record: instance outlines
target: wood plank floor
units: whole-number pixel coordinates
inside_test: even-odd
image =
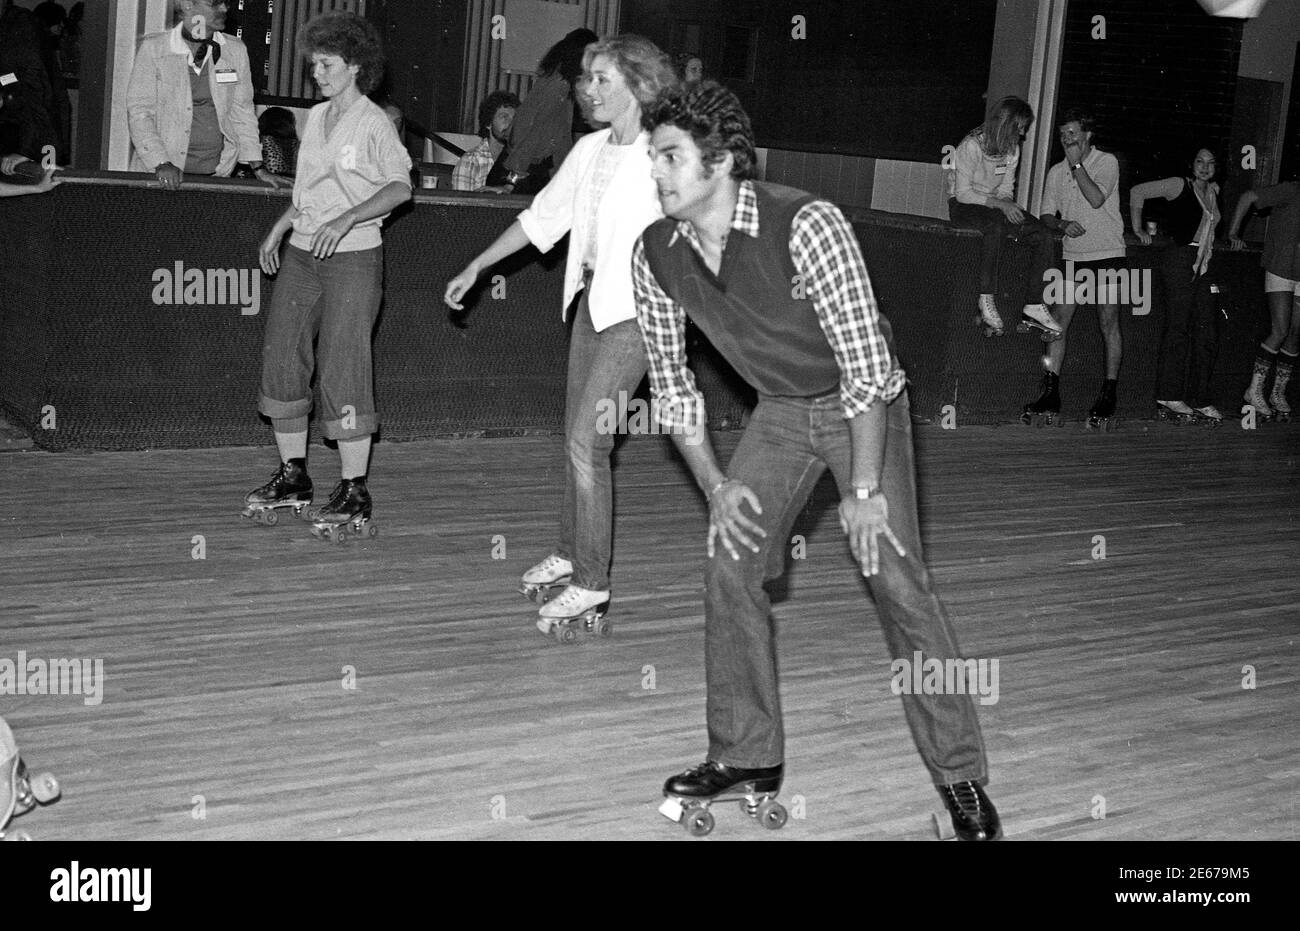
[[[16,823],[39,838],[304,838],[689,839],[655,811],[663,778],[704,758],[701,564],[706,512],[664,440],[636,437],[618,452],[613,639],[564,648],[542,638],[515,586],[519,573],[551,547],[563,468],[558,437],[381,444],[371,473],[381,537],[362,546],[327,547],[294,520],[263,529],[238,518],[238,500],[275,467],[272,448],[89,454],[3,453],[0,468],[9,498],[0,533],[0,658],[102,660],[102,702],[88,706],[80,695],[0,695],[0,704],[32,768],[58,774],[65,797]],[[980,708],[992,771],[990,790],[1012,839],[1297,839],[1300,821],[1300,606],[1300,424],[1205,429],[1134,423],[1112,435],[1013,427],[917,428],[927,556],[967,656],[999,659],[999,701]],[[925,839],[936,800],[889,685],[889,658],[823,485],[795,529],[808,540],[777,606],[788,751],[784,799],[795,815],[784,830],[768,833],[725,806],[712,840]],[[315,447],[312,472],[328,490],[337,454]],[[1242,688],[1245,666],[1254,667],[1257,688]]]

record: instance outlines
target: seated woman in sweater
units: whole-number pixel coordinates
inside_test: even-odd
[[[1062,330],[1043,304],[1044,273],[1053,263],[1053,239],[1038,218],[1024,212],[1013,199],[1020,144],[1034,117],[1031,107],[1018,97],[1005,97],[996,105],[983,125],[971,131],[957,147],[949,180],[950,218],[955,225],[977,229],[983,234],[978,323],[984,327],[986,336],[1001,335],[1005,329],[993,296],[998,292],[999,264],[1004,241],[1008,234],[1033,246],[1033,260],[1025,290],[1023,314],[1027,324],[1044,331],[1044,339],[1058,339]]]

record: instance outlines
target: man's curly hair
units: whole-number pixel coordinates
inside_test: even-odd
[[[298,42],[301,53],[309,57],[313,54],[339,55],[347,65],[360,65],[356,78],[356,84],[361,93],[368,95],[381,83],[385,68],[385,58],[379,33],[371,23],[359,15],[347,12],[333,12],[320,15],[308,22],[300,33]]]
[[[490,136],[491,132],[490,126],[498,110],[504,107],[518,110],[521,104],[519,97],[512,92],[497,90],[485,97],[479,106],[477,130],[482,137],[486,138]]]
[[[703,164],[713,166],[723,161],[727,152],[731,152],[734,160],[731,175],[735,179],[756,178],[757,162],[752,127],[748,116],[734,93],[710,79],[689,90],[674,88],[665,91],[643,113],[642,123],[645,129],[651,132],[660,125],[670,125],[690,134],[700,151]]]

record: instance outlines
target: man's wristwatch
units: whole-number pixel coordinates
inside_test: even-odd
[[[1081,166],[1082,162],[1072,165],[1070,169],[1072,173],[1076,172]]]
[[[878,497],[883,493],[879,485],[871,485],[869,486],[853,486],[854,497],[858,500],[868,500],[875,497]]]

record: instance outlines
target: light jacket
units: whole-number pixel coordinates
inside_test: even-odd
[[[598,207],[599,240],[596,245],[596,265],[588,299],[594,329],[599,332],[619,322],[635,319],[636,311],[631,275],[631,256],[635,242],[648,225],[664,216],[652,176],[648,133],[641,132],[615,172]],[[579,186],[585,184],[600,151],[610,136],[609,128],[584,136],[577,142],[553,178],[518,219],[530,242],[544,253],[572,229],[565,271],[563,310],[567,308],[582,285],[582,258],[586,251],[583,223],[574,223]]]
[[[166,161],[184,170],[189,144],[193,108],[189,75],[190,50],[181,35],[182,24],[178,24],[171,30],[142,37],[136,54],[127,94],[128,123],[133,146],[131,171],[152,171]],[[220,129],[225,140],[216,175],[229,176],[238,162],[262,161],[262,157],[247,50],[241,40],[217,31],[212,38],[222,48],[219,62],[205,66]],[[238,79],[232,83],[218,83],[217,71],[235,73]]]

